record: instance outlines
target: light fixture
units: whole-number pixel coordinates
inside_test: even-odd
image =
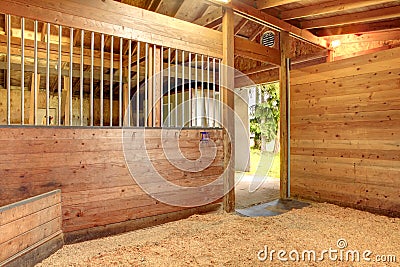
[[[332,48],[336,48],[340,46],[341,45],[341,41],[339,40],[333,40],[330,45]]]
[[[232,1],[230,0],[215,0],[213,1],[218,2],[226,4]]]

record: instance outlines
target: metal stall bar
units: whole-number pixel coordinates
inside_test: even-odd
[[[175,49],[175,127],[178,127],[178,87],[178,70],[179,58],[179,54],[177,49]]]
[[[72,27],[70,30],[70,59],[69,78],[69,125],[72,126],[73,112],[72,106],[73,92],[73,50],[74,34],[74,30]]]
[[[194,113],[195,119],[195,126],[198,126],[198,117],[197,119],[198,113],[198,56],[199,55],[195,54],[195,88],[195,109]]]
[[[160,126],[163,127],[164,125],[164,110],[163,112],[164,106],[163,108],[164,102],[164,98],[163,100],[164,95],[163,76],[164,72],[164,68],[163,64],[164,60],[163,59],[164,48],[165,47],[161,46],[160,61],[160,67],[161,65],[160,74],[160,107],[161,105],[160,112],[161,113],[160,116],[161,116],[160,120]]]
[[[100,126],[104,126],[104,34],[101,34],[101,56],[100,79]]]
[[[94,127],[94,32],[91,32],[91,67],[90,86],[90,126]]]
[[[122,100],[123,88],[123,38],[120,38],[120,48],[119,55],[120,53],[119,72],[119,127],[122,127],[122,105],[123,98]]]
[[[132,78],[131,74],[132,70],[132,41],[130,38],[128,41],[129,50],[128,51],[128,76],[127,74],[128,82],[128,95],[127,102],[128,100],[127,106],[128,104],[127,111],[127,123],[128,127],[131,127],[131,100],[130,102],[131,96],[131,82]]]
[[[59,28],[58,43],[58,62],[57,66],[58,74],[58,119],[58,126],[61,126],[62,122],[62,65],[62,27],[60,24]]]
[[[38,22],[36,19],[34,22],[34,82],[33,80],[34,86],[34,101],[33,106],[34,107],[29,107],[34,110],[33,115],[34,121],[33,119],[33,124],[36,125],[37,125],[37,112],[38,92],[38,42],[37,38],[38,30]]]
[[[216,127],[216,120],[217,122],[216,115],[216,82],[216,60],[217,59],[213,58],[213,103],[213,127]]]
[[[181,81],[182,85],[181,87],[182,89],[182,103],[181,107],[182,113],[182,125],[180,126],[184,127],[185,125],[185,107],[184,109],[185,103],[185,51],[182,51],[182,77]]]
[[[189,80],[189,94],[188,104],[189,106],[188,111],[188,115],[189,125],[187,126],[191,127],[193,125],[192,118],[192,76],[191,78],[192,72],[192,53],[189,53],[189,68],[188,72]]]
[[[84,30],[81,30],[81,51],[80,72],[80,125],[82,126],[84,125],[83,118],[84,114],[83,110],[84,102],[83,96],[84,98],[84,91],[83,93],[84,87],[84,40],[85,36],[84,34]]]
[[[147,80],[149,70],[148,69],[148,55],[149,45],[147,42],[145,45],[145,75],[144,79],[145,83],[145,88],[144,95],[145,93],[144,100],[144,109],[143,113],[144,119],[144,126],[147,127],[148,125],[148,78]]]
[[[25,89],[25,18],[22,17],[21,20],[21,125],[24,125],[24,116],[25,108],[24,110],[25,104],[24,106],[25,100],[24,102],[25,97],[24,93]]]
[[[201,101],[202,109],[205,109],[205,105],[204,100],[205,100],[204,93],[204,55],[201,55],[201,94]],[[206,125],[203,125],[204,120],[203,116],[205,116],[205,110],[204,110],[200,117],[201,117],[201,126],[203,127]]]
[[[109,103],[110,109],[110,127],[114,126],[113,125],[113,95],[114,91],[113,87],[114,79],[114,36],[111,36],[111,46],[110,44],[111,49],[111,53],[110,68],[110,105]]]
[[[7,90],[7,125],[11,125],[11,17],[10,15],[6,15],[6,20],[7,40],[7,86],[6,84]]]
[[[171,48],[168,48],[168,89],[168,108],[167,106],[168,112],[168,116],[167,114],[168,120],[168,127],[171,127],[171,92],[170,94],[171,86]]]
[[[211,115],[210,106],[210,58],[211,57],[207,56],[207,106],[206,110],[207,118],[207,127],[210,127],[210,119]]]
[[[222,92],[221,88],[222,80],[222,74],[221,76],[222,70],[222,61],[223,60],[219,59],[219,72],[218,70],[219,78],[219,96],[218,100],[219,114],[220,125],[222,126],[222,110],[223,106],[221,102],[222,100]]]
[[[47,35],[46,46],[46,125],[47,127],[50,123],[50,117],[49,119],[50,113],[50,88],[50,25],[51,27],[50,23],[47,23],[46,26]]]
[[[140,43],[138,40],[137,45],[137,72],[136,76],[137,80],[136,99],[136,126],[139,127],[140,127],[140,54],[141,46],[140,48]]]
[[[156,58],[157,52],[156,54],[157,48],[156,50],[156,45],[153,45],[153,58],[152,56],[153,61],[152,82],[152,104],[152,108],[151,106],[152,114],[152,127],[155,127],[156,125],[156,85]]]

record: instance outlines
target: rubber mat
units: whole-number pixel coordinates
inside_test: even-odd
[[[236,209],[237,214],[242,216],[249,217],[274,216],[276,216],[287,212],[294,209],[300,209],[311,205],[307,203],[289,199],[285,200],[278,199],[271,202],[266,203],[258,205],[243,209]]]

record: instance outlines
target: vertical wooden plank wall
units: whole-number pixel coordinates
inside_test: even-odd
[[[291,186],[292,196],[321,201],[325,201],[400,217],[400,49],[397,48],[376,53],[292,71],[291,78]]]
[[[63,244],[61,224],[61,190],[56,190],[51,192],[5,206],[0,207],[0,266],[32,266],[46,258],[60,248]]]
[[[167,205],[147,195],[135,182],[130,174],[123,154],[122,129],[60,128],[0,128],[1,161],[0,166],[0,205],[12,203],[54,189],[62,189],[63,231],[66,233],[174,212],[181,211],[188,208]],[[217,179],[224,172],[223,141],[222,130],[207,130],[217,147],[216,157],[209,167],[199,172],[194,172],[182,170],[175,166],[165,157],[162,145],[171,138],[179,137],[180,151],[188,158],[194,160],[200,157],[199,145],[201,137],[201,129],[175,130],[147,129],[146,135],[147,152],[154,166],[169,181],[184,186],[196,186],[205,185]],[[215,192],[203,193],[199,197],[205,199],[219,192],[222,197],[223,184],[216,185]],[[144,160],[138,157],[131,159],[140,168],[150,168]],[[196,198],[196,196],[177,196],[181,200]],[[160,136],[162,131],[166,132],[167,140],[161,140]]]

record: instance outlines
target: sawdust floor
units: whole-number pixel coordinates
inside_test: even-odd
[[[220,213],[194,216],[187,219],[147,229],[135,231],[117,236],[66,246],[37,266],[399,266],[400,258],[400,219],[374,215],[369,213],[327,204],[312,204],[311,206],[298,210],[293,210],[285,214],[274,217],[266,217],[248,218]],[[337,249],[337,241],[342,238],[347,241],[348,246],[345,250],[359,250],[361,254],[366,250],[372,250],[371,260],[377,255],[397,255],[397,264],[379,264],[375,262],[369,263],[363,261],[356,263],[330,261],[326,254],[323,262],[291,262],[281,263],[276,257],[271,261],[260,262],[257,257],[257,253],[267,245],[269,249],[279,250],[283,249],[287,251],[296,250],[301,254],[303,250],[316,250],[319,254],[322,250]]]

